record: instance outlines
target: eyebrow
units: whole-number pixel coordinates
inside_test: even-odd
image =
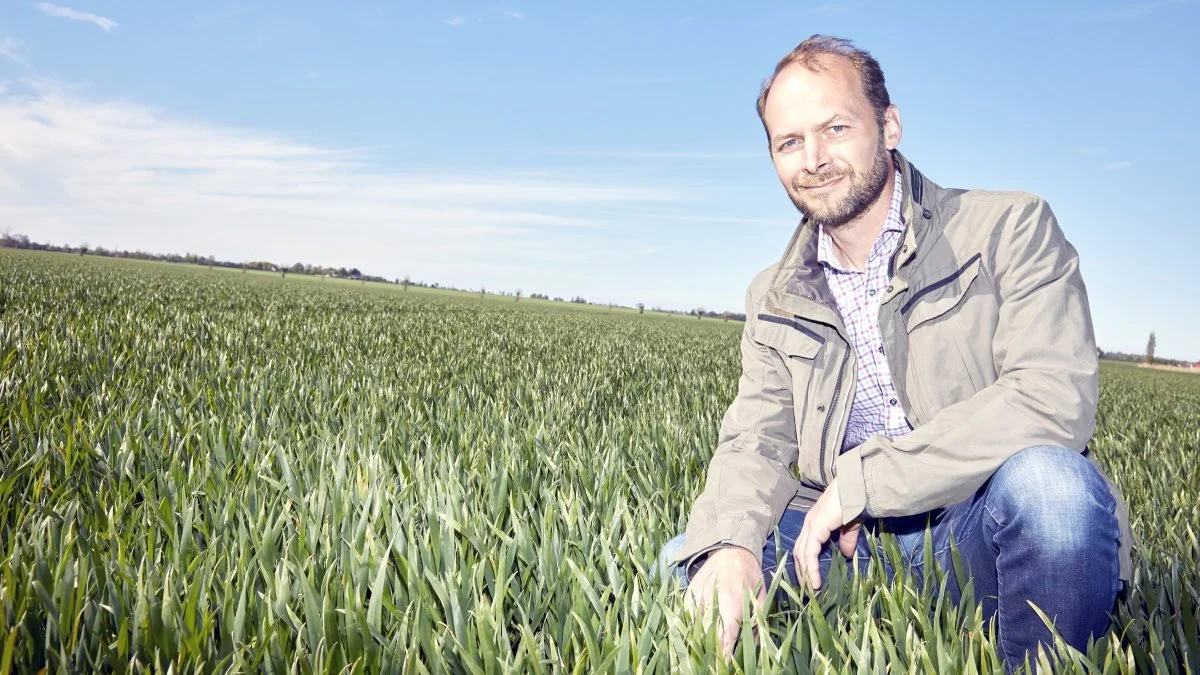
[[[815,126],[815,128],[822,128],[827,126],[836,121],[843,120],[850,121],[849,117],[841,113],[835,113],[829,118]],[[771,141],[773,146],[782,140],[796,135],[791,131],[779,134],[772,136]]]

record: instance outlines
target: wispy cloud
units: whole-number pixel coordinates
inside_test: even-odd
[[[1121,5],[1109,8],[1096,10],[1072,16],[1075,21],[1111,21],[1142,18],[1165,8],[1187,4],[1188,0],[1149,0],[1149,1],[1132,4]]]
[[[844,13],[850,9],[850,3],[844,2],[831,2],[815,6],[810,9],[810,12],[821,15],[831,15]]]
[[[25,67],[30,67],[29,63],[25,57],[24,52],[24,42],[8,36],[0,38],[0,56],[3,56]]]
[[[1127,169],[1133,167],[1134,163],[1130,161],[1121,159],[1113,159],[1112,154],[1107,148],[1099,146],[1082,146],[1075,148],[1075,152],[1083,157],[1093,161],[1099,166],[1106,171],[1118,171]]]
[[[115,21],[108,18],[91,13],[57,5],[47,2],[41,2],[36,5],[40,11],[48,16],[92,23],[107,32],[120,25]]]
[[[635,150],[609,149],[557,149],[549,151],[545,154],[556,156],[569,156],[599,158],[639,159],[680,160],[719,161],[762,159],[767,155],[763,153],[743,152],[681,151]]]
[[[369,154],[353,149],[320,147],[266,132],[225,127],[177,118],[156,108],[127,101],[88,100],[61,83],[23,79],[25,93],[0,95],[0,129],[4,129],[4,151],[0,153],[0,222],[20,223],[25,233],[37,239],[159,251],[197,251],[235,260],[256,259],[351,264],[380,273],[411,273],[416,278],[449,281],[479,278],[481,265],[507,265],[506,270],[528,270],[529,255],[539,255],[537,273],[552,277],[562,259],[581,255],[613,222],[606,214],[616,209],[661,211],[694,201],[698,195],[683,187],[600,180],[584,172],[531,173],[508,170],[397,171],[380,167]]]
[[[465,19],[461,16],[455,16],[443,19],[442,22],[450,26],[459,27],[465,25]]]
[[[519,20],[525,18],[525,14],[518,10],[509,9],[504,12],[509,17],[513,19]]]
[[[306,80],[315,80],[319,78],[321,74],[321,70],[313,70],[308,72],[306,76]]]

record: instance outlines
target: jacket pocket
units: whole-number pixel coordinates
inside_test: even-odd
[[[820,335],[791,318],[767,314],[759,314],[750,336],[756,341],[774,349],[784,356],[811,359],[817,355],[825,340]]]
[[[907,392],[921,408],[918,418],[927,421],[935,416],[941,409],[968,398],[987,383],[976,358],[968,358],[968,349],[963,345],[987,329],[980,321],[980,290],[971,288],[986,282],[980,279],[981,254],[976,253],[959,267],[928,275],[929,282],[913,284],[916,289],[899,308],[909,335],[908,348]]]
[[[821,354],[826,338],[792,318],[768,314],[759,314],[751,332],[752,339],[780,354],[788,370],[791,388],[793,421],[795,425],[798,454],[794,477],[813,486],[819,485],[821,472],[819,451],[819,434],[821,415],[828,414],[823,407],[819,413],[811,410],[810,394],[814,381],[822,370],[830,356],[828,352]]]
[[[958,305],[966,295],[973,281],[978,277],[981,258],[981,254],[976,253],[962,266],[944,275],[932,275],[933,281],[925,284],[910,295],[901,307],[900,314],[906,317],[906,330],[910,333],[921,324],[945,314]]]

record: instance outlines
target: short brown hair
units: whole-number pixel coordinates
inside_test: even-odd
[[[878,62],[866,51],[855,47],[851,41],[847,39],[816,34],[804,40],[778,62],[773,73],[764,83],[757,99],[757,112],[765,127],[763,116],[766,101],[771,88],[778,74],[787,66],[798,63],[811,70],[819,70],[818,57],[824,55],[834,55],[843,57],[849,60],[858,74],[866,97],[874,110],[877,122],[882,128],[885,110],[891,104],[882,70]]]

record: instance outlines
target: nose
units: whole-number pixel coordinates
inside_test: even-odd
[[[806,143],[803,152],[803,167],[806,172],[810,174],[819,174],[828,162],[828,156],[823,143],[816,139],[813,139]]]

